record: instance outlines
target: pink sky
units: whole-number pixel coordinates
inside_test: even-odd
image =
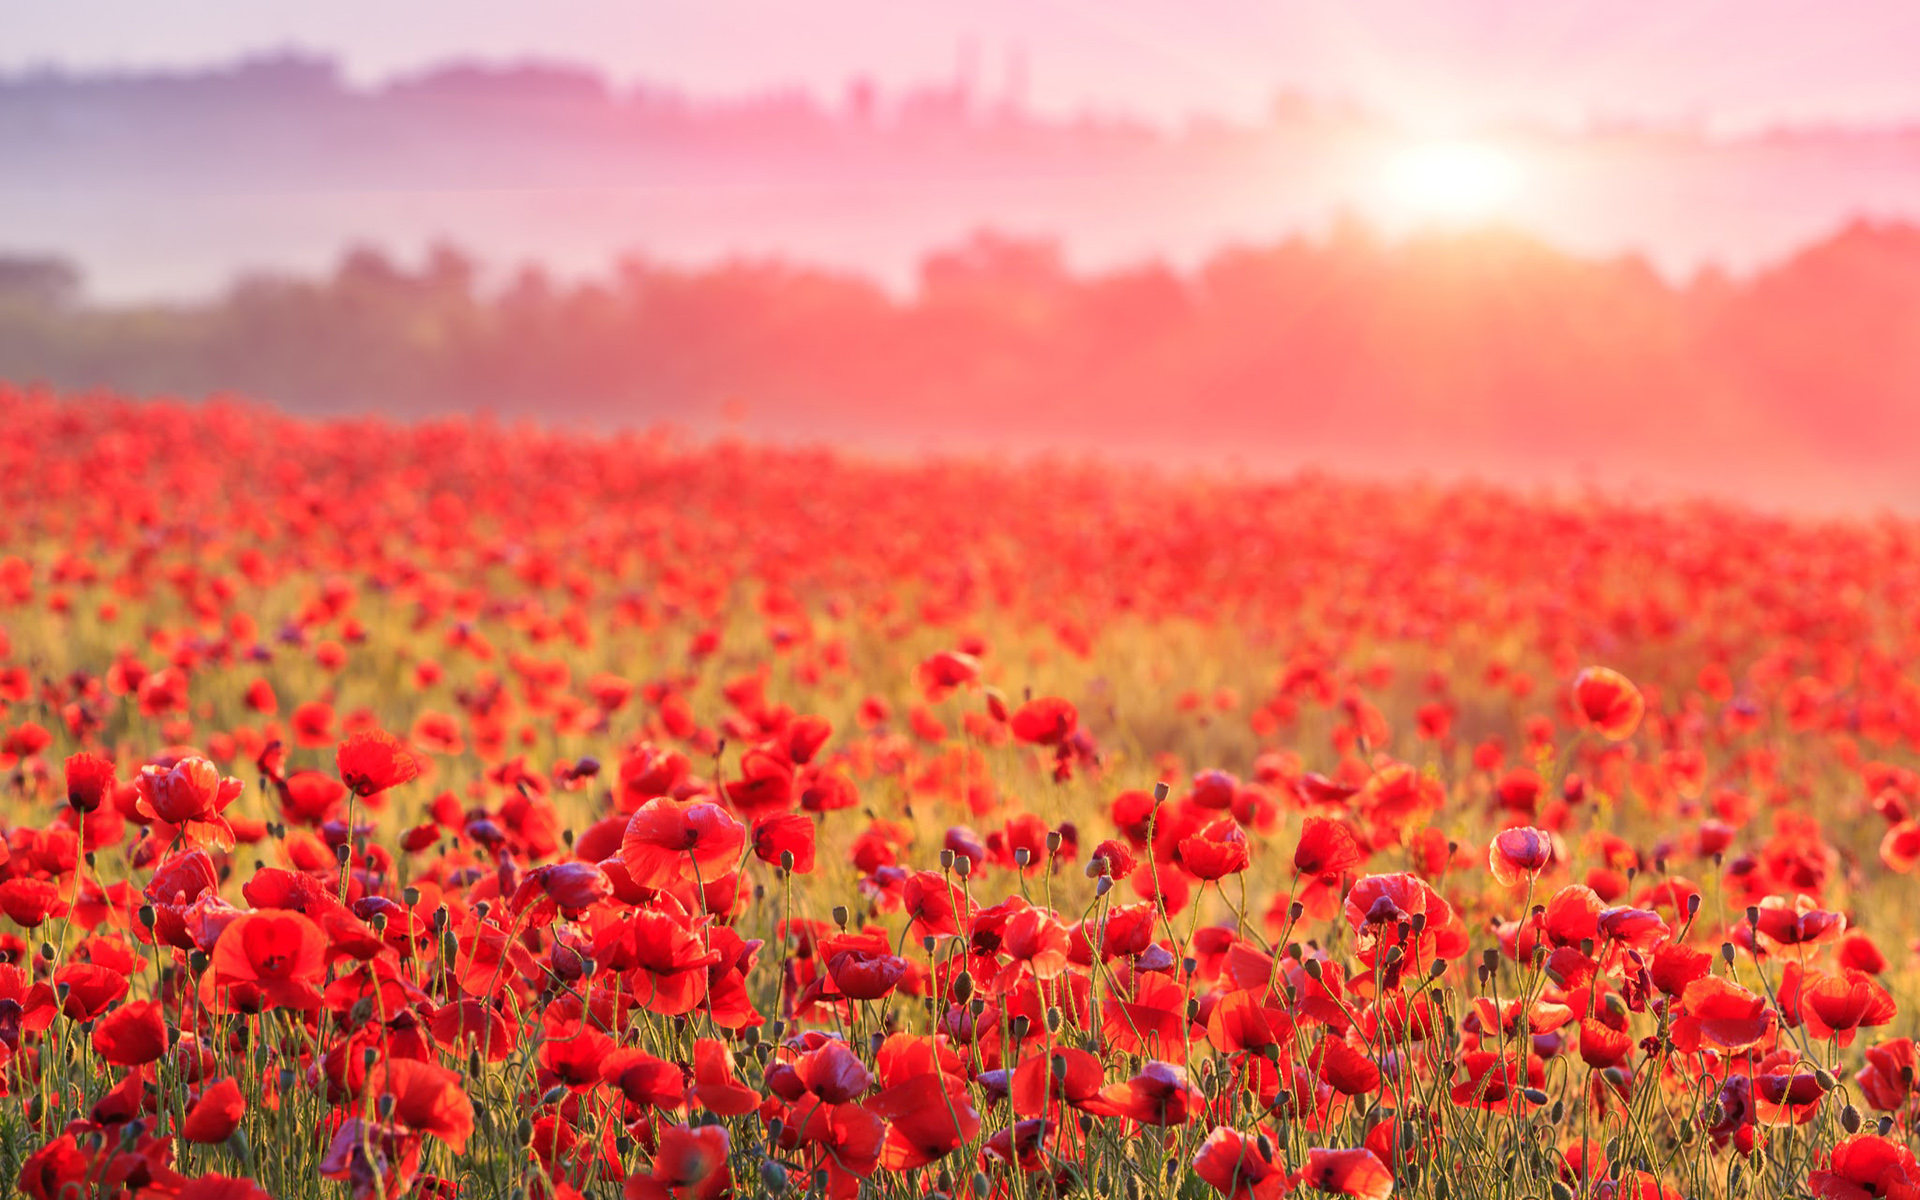
[[[1087,106],[1168,118],[1196,110],[1247,116],[1282,88],[1358,100],[1410,123],[1459,128],[1508,117],[1565,124],[1602,116],[1693,122],[1725,132],[1775,123],[1890,124],[1920,120],[1920,5],[1900,0],[1113,0],[423,0],[325,0],[317,3],[211,0],[62,0],[11,9],[0,44],[0,70],[52,63],[80,66],[188,66],[270,49],[296,47],[338,53],[358,79],[376,79],[454,57],[567,59],[596,65],[618,80],[647,79],[706,93],[736,93],[792,84],[836,93],[857,72],[897,85],[951,77],[963,46],[972,46],[981,85],[999,88],[1015,55],[1026,57],[1029,101],[1055,111]]]

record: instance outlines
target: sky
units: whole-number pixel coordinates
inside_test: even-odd
[[[1097,110],[1170,120],[1201,112],[1240,117],[1256,115],[1282,90],[1359,102],[1407,124],[1451,132],[1509,120],[1574,127],[1596,119],[1657,121],[1730,134],[1773,125],[1886,125],[1920,121],[1920,4],[1905,0],[538,0],[166,0],[0,0],[0,71],[35,67],[189,67],[272,50],[301,49],[336,54],[356,80],[373,82],[451,59],[572,61],[597,66],[615,80],[666,83],[696,94],[731,95],[789,85],[835,94],[856,74],[895,86],[949,78],[969,55],[978,84],[993,90],[1024,73],[1024,98],[1043,111]]]

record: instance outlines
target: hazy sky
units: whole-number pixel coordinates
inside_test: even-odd
[[[647,79],[716,95],[794,84],[836,93],[858,72],[892,84],[948,78],[969,46],[983,87],[1001,88],[1014,54],[1025,55],[1029,100],[1051,110],[1093,107],[1165,117],[1195,110],[1255,113],[1281,88],[1355,99],[1415,123],[1459,127],[1506,116],[1565,123],[1597,115],[1696,121],[1727,131],[1780,121],[1879,124],[1920,120],[1920,1],[1907,0],[703,0],[0,0],[0,70],[55,63],[79,66],[187,66],[291,46],[336,53],[358,79],[375,80],[449,58],[564,59],[596,64],[619,80]]]

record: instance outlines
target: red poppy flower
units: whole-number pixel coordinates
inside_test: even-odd
[[[1509,887],[1535,879],[1553,858],[1552,836],[1544,830],[1528,827],[1517,827],[1504,830],[1493,838],[1489,846],[1489,865],[1496,882]]]
[[[1638,688],[1622,674],[1607,667],[1589,667],[1575,676],[1572,691],[1576,713],[1584,725],[1595,730],[1610,741],[1621,741],[1633,736],[1645,714],[1645,700]]]
[[[1346,1196],[1354,1200],[1386,1200],[1393,1192],[1393,1178],[1386,1166],[1368,1149],[1334,1149],[1310,1148],[1306,1165],[1294,1177],[1295,1181],[1328,1193]]]
[[[1186,1072],[1176,1064],[1150,1060],[1131,1079],[1103,1088],[1096,1103],[1088,1105],[1088,1111],[1101,1115],[1117,1117],[1156,1127],[1183,1125],[1207,1106],[1204,1096],[1188,1082]]]
[[[699,877],[709,881],[729,872],[741,857],[748,830],[717,804],[710,801],[680,801],[664,796],[647,801],[629,820],[621,845],[621,859],[633,881],[644,887],[660,888]]]
[[[1911,1038],[1898,1038],[1866,1049],[1865,1064],[1853,1079],[1871,1107],[1882,1112],[1897,1112],[1911,1100],[1915,1093],[1916,1070],[1920,1067],[1920,1052]]]
[[[153,1000],[135,1000],[117,1007],[97,1022],[92,1035],[93,1049],[104,1061],[121,1066],[138,1066],[157,1061],[168,1049],[168,1027],[162,1007]]]
[[[393,735],[377,728],[352,733],[338,745],[336,752],[336,768],[341,781],[358,796],[367,798],[414,779],[419,773],[419,764],[410,750]]]
[[[233,829],[221,814],[244,789],[239,778],[221,777],[215,765],[203,758],[188,755],[169,767],[147,765],[136,778],[138,797],[135,808],[140,815],[178,827],[186,841],[194,845],[206,845],[225,850],[234,848]]]
[[[1066,700],[1055,697],[1041,697],[1026,702],[1011,715],[1010,726],[1014,737],[1021,742],[1038,745],[1058,745],[1073,733],[1079,721],[1076,707]]]
[[[473,1130],[475,1116],[460,1073],[438,1064],[390,1055],[369,1070],[365,1094],[379,1112],[382,1098],[393,1097],[389,1120],[408,1131],[437,1138],[456,1154],[463,1153]]]
[[[52,916],[64,914],[69,907],[55,884],[47,880],[17,876],[0,883],[0,911],[17,924],[28,929],[36,928]]]
[[[787,868],[798,874],[810,874],[815,868],[815,826],[813,820],[801,814],[789,813],[763,817],[755,821],[751,834],[755,856],[764,862],[777,866],[783,865],[783,856],[791,854],[791,861]]]
[[[1303,876],[1337,876],[1356,869],[1364,863],[1366,855],[1353,833],[1344,823],[1323,816],[1308,816],[1304,822],[1293,860],[1295,870]]]
[[[288,910],[244,913],[225,927],[213,945],[210,968],[204,978],[204,999],[227,1011],[255,1012],[273,1008],[313,1009],[322,1001],[317,985],[324,971],[328,940],[320,926],[306,916]]]
[[[1181,865],[1196,878],[1205,881],[1215,881],[1246,869],[1251,861],[1251,851],[1244,831],[1230,818],[1211,823],[1194,836],[1183,838],[1179,843]]]
[[[867,1102],[866,1109],[890,1123],[881,1156],[881,1165],[889,1171],[905,1171],[940,1160],[978,1136],[981,1125],[980,1117],[967,1101],[966,1092],[940,1074],[922,1074],[897,1084]]]
[[[273,1200],[271,1194],[250,1179],[211,1173],[183,1182],[175,1196],[175,1200]]]
[[[117,784],[116,771],[113,762],[103,757],[89,753],[80,753],[68,757],[65,766],[68,805],[77,812],[91,813],[112,797]]]
[[[201,1143],[218,1143],[226,1141],[238,1127],[246,1109],[246,1102],[236,1081],[231,1077],[223,1077],[204,1089],[187,1111],[180,1135],[190,1141]]]
[[[1773,1031],[1776,1017],[1764,999],[1721,977],[1709,975],[1688,985],[1681,997],[1681,1011],[1673,1026],[1674,1042],[1684,1050],[1707,1049],[1734,1055],[1756,1046]]]
[[[1830,1152],[1829,1169],[1810,1172],[1807,1181],[1808,1188],[1822,1200],[1911,1200],[1920,1195],[1920,1164],[1907,1146],[1873,1134],[1859,1134],[1842,1139]]]
[[[127,994],[130,981],[127,973],[92,963],[69,963],[54,973],[55,989],[65,987],[66,995],[62,1005],[62,1013],[75,1022],[91,1021]]]
[[[591,1054],[582,1056],[590,1062],[597,1062],[598,1076],[633,1104],[665,1110],[683,1108],[687,1101],[687,1081],[679,1066],[656,1057],[638,1048],[625,1047],[609,1051],[603,1034],[593,1046]],[[542,1047],[542,1066],[548,1066],[547,1049],[557,1043],[550,1038]],[[570,1081],[563,1075],[562,1082]]]
[[[1229,1200],[1275,1200],[1287,1192],[1289,1185],[1286,1173],[1260,1152],[1257,1139],[1246,1137],[1232,1127],[1222,1126],[1213,1130],[1201,1145],[1192,1162],[1194,1173]]]
[[[730,1140],[725,1126],[709,1125],[692,1128],[676,1125],[661,1129],[648,1174],[630,1176],[623,1191],[624,1200],[719,1200],[732,1194],[733,1184],[729,1162]]]
[[[732,1052],[725,1043],[715,1038],[700,1038],[695,1041],[693,1094],[703,1107],[719,1116],[726,1117],[740,1116],[757,1109],[762,1098],[758,1092],[737,1082]]]
[[[1798,997],[1799,1012],[1810,1033],[1823,1040],[1832,1039],[1842,1046],[1850,1045],[1858,1028],[1888,1025],[1897,1014],[1897,1006],[1891,995],[1868,975],[1855,971],[1836,973],[1810,972],[1801,982]]]

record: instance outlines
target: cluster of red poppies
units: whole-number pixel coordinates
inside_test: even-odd
[[[1914,1041],[1895,1034],[1917,984],[1910,876],[1920,859],[1920,528],[1449,489],[1191,479],[1081,466],[877,465],[806,452],[449,424],[304,423],[249,408],[62,399],[0,388],[0,765],[8,788],[0,869],[0,1163],[28,1197],[859,1197],[1528,1196],[1612,1200],[1814,1193],[1829,1200],[1918,1198]]]

